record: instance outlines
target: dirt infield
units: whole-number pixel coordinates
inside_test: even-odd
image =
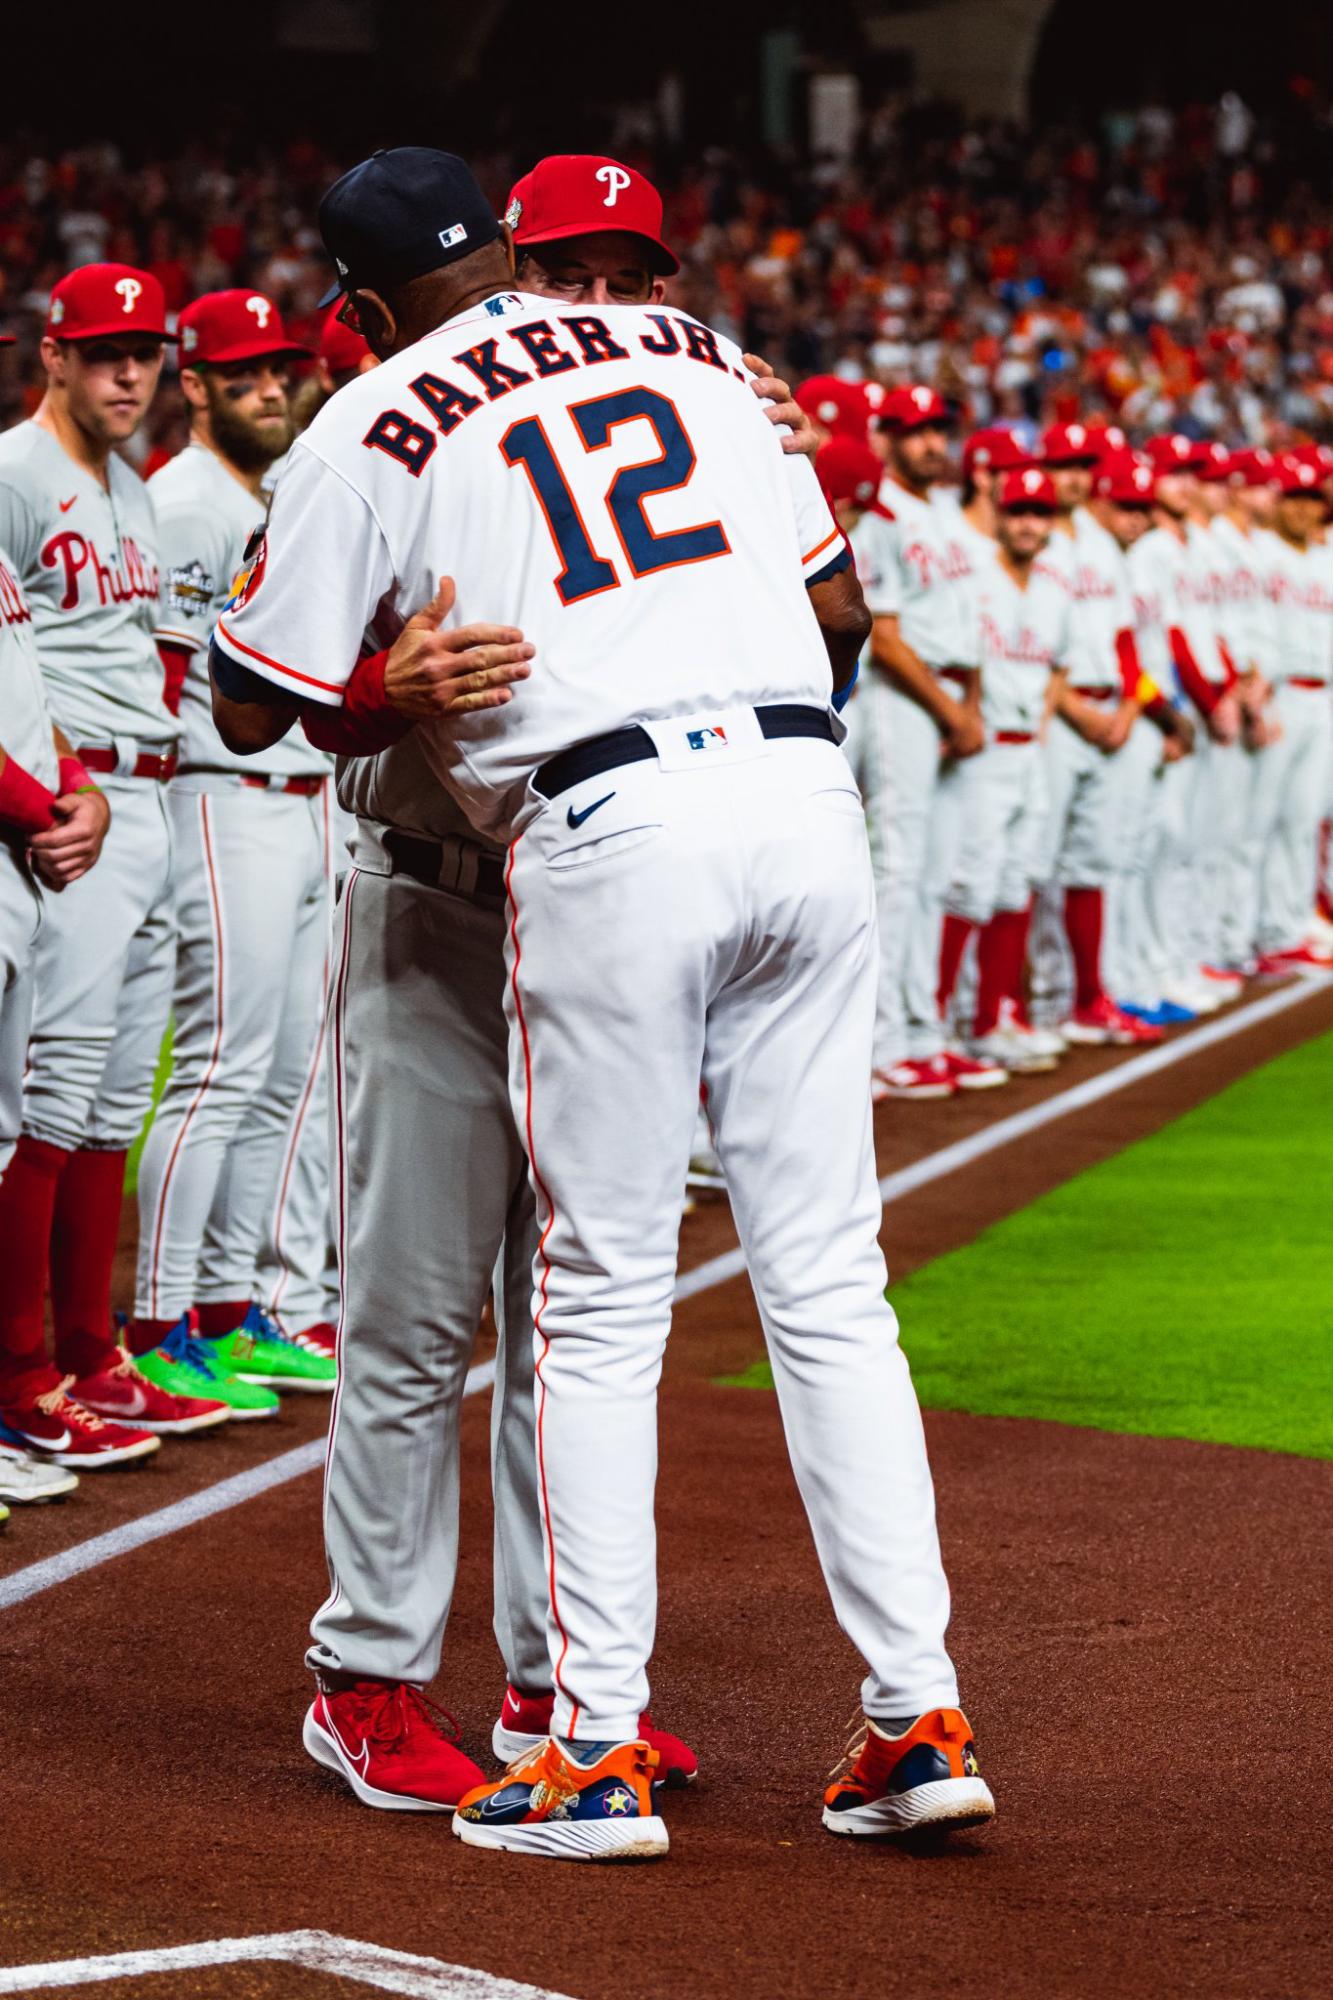
[[[1333,1466],[1224,1448],[1114,1436],[1032,1422],[938,1416],[927,1419],[956,1608],[952,1639],[1000,1818],[992,1831],[928,1856],[833,1840],[819,1828],[817,1796],[857,1705],[857,1664],[832,1623],[781,1445],[775,1398],[713,1385],[758,1352],[753,1306],[742,1280],[682,1306],[662,1396],[661,1601],[654,1709],[700,1750],[701,1783],[666,1806],[675,1848],[667,1866],[626,1871],[561,1868],[463,1849],[440,1819],[368,1813],[301,1753],[304,1626],[324,1587],[314,1476],[89,1571],[0,1614],[4,1965],[310,1927],[540,1984],[575,2000],[775,2000],[775,1996],[1302,1996],[1318,1989],[1324,1927],[1314,1908],[1327,1816],[1320,1699],[1333,1632],[1326,1551]],[[886,1225],[896,1270],[912,1268],[1287,1047],[1333,1025],[1333,991],[1320,988],[1294,1010],[894,1204]],[[8,1571],[317,1434],[324,1411],[312,1397],[273,1427],[249,1426],[102,1482],[68,1506],[25,1515],[0,1547]],[[465,1407],[464,1556],[438,1697],[458,1715],[470,1751],[482,1757],[503,1684],[491,1631],[485,1397]],[[254,1965],[113,1981],[94,1990],[114,1995],[295,2000],[367,1990],[325,1974]],[[883,1122],[885,1172],[1001,1115],[999,1104],[892,1107]],[[684,1260],[695,1264],[733,1241],[723,1208],[688,1218]],[[1006,1115],[1051,1087],[1043,1078],[999,1092]]]

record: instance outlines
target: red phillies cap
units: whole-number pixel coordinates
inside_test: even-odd
[[[343,323],[338,317],[339,307],[335,307],[327,316],[321,330],[316,352],[334,376],[355,372],[371,351],[363,336]]]
[[[878,493],[883,474],[883,465],[866,443],[847,436],[834,436],[819,448],[815,461],[815,470],[821,487],[830,505],[838,501],[849,501],[865,511],[877,512],[891,518],[878,501]]]
[[[1327,478],[1333,470],[1333,456],[1328,447],[1311,441],[1295,446],[1287,455],[1301,462],[1313,465],[1319,473],[1321,478]]]
[[[1210,441],[1203,445],[1196,469],[1197,476],[1202,482],[1219,483],[1229,480],[1232,466],[1232,454],[1229,448],[1219,441]]]
[[[1122,506],[1147,506],[1153,503],[1157,481],[1152,467],[1137,453],[1128,449],[1121,449],[1108,454],[1102,465],[1095,483],[1095,492],[1100,497]]]
[[[1103,455],[1102,434],[1079,422],[1054,424],[1046,430],[1041,441],[1041,456],[1048,465],[1097,464]]]
[[[923,384],[895,388],[886,395],[880,408],[878,420],[883,427],[905,430],[926,426],[951,426],[953,420],[949,405],[933,390]]]
[[[120,263],[98,263],[82,266],[63,277],[52,290],[45,333],[52,338],[79,340],[122,334],[135,334],[164,340],[176,337],[167,331],[165,299],[161,284],[151,273]]]
[[[1208,448],[1202,441],[1192,439],[1181,433],[1162,434],[1147,440],[1144,449],[1153,468],[1159,475],[1170,474],[1195,473],[1204,464]]]
[[[615,160],[593,155],[557,155],[544,158],[512,187],[504,216],[521,248],[606,231],[630,233],[644,240],[652,250],[651,268],[662,276],[677,272],[680,263],[662,240],[663,206],[661,195],[643,175]]]
[[[832,435],[865,443],[876,407],[884,401],[881,385],[849,381],[829,374],[807,379],[795,389],[795,399],[801,409]]]
[[[1272,484],[1277,478],[1275,455],[1263,446],[1231,453],[1230,476],[1232,483],[1245,486]]]
[[[1058,508],[1058,499],[1054,485],[1048,474],[1039,467],[1031,466],[1007,471],[1000,482],[996,503],[1001,511],[1032,511],[1055,512]]]
[[[979,465],[996,472],[1009,471],[1032,464],[1034,453],[1024,447],[1011,429],[1003,426],[992,426],[972,433],[965,442],[962,453],[962,469],[965,478],[970,478],[974,467]]]
[[[177,320],[181,365],[236,363],[261,357],[310,357],[310,349],[288,339],[277,306],[263,294],[242,288],[206,293],[184,309]]]
[[[1295,453],[1285,453],[1278,456],[1271,478],[1284,498],[1305,495],[1322,498],[1320,490],[1322,475],[1317,465]]]

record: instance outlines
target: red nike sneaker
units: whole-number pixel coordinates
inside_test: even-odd
[[[0,1405],[0,1437],[50,1460],[85,1472],[146,1457],[160,1449],[160,1438],[146,1431],[107,1422],[68,1396],[74,1377],[56,1378],[52,1368],[53,1386],[39,1393],[28,1392],[25,1401]]]
[[[452,1812],[462,1796],[486,1782],[480,1769],[456,1747],[459,1730],[452,1717],[407,1683],[364,1679],[343,1690],[321,1687],[303,1722],[303,1744],[314,1761],[341,1776],[362,1803],[385,1810]],[[435,1718],[448,1724],[448,1734]]]
[[[506,1766],[529,1755],[549,1736],[554,1702],[554,1694],[528,1696],[507,1685],[500,1716],[493,1729],[492,1748],[496,1759]],[[669,1789],[682,1789],[695,1781],[698,1770],[697,1756],[682,1739],[653,1725],[649,1711],[645,1711],[639,1721],[640,1737],[657,1756],[658,1762],[654,1784]]]
[[[229,1406],[221,1401],[171,1393],[155,1384],[140,1372],[127,1350],[120,1348],[121,1360],[117,1365],[73,1382],[73,1400],[96,1416],[120,1423],[133,1423],[141,1430],[157,1434],[187,1434],[213,1428],[225,1422],[230,1414]]]
[[[1152,1045],[1164,1041],[1164,1029],[1126,1014],[1107,997],[1103,996],[1088,1006],[1077,1009],[1061,1024],[1060,1031],[1067,1043],[1088,1046],[1119,1046]]]

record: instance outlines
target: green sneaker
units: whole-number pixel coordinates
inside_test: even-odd
[[[316,1345],[282,1333],[257,1305],[251,1304],[242,1325],[225,1336],[207,1338],[204,1343],[217,1357],[217,1362],[227,1373],[244,1382],[273,1388],[330,1393],[337,1383],[336,1359],[318,1349]]]
[[[210,1351],[212,1343],[204,1341],[194,1330],[192,1315],[186,1312],[161,1347],[136,1359],[136,1366],[147,1379],[171,1394],[205,1398],[226,1404],[233,1420],[256,1419],[273,1415],[279,1408],[279,1398],[271,1390],[230,1374]]]

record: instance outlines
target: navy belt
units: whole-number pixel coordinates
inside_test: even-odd
[[[657,747],[646,729],[634,725],[587,740],[546,761],[535,771],[533,787],[550,800],[584,781],[620,767],[657,757]],[[835,731],[827,712],[802,704],[769,704],[754,708],[763,737],[770,740],[803,737],[836,742]]]
[[[394,876],[404,875],[428,887],[444,890],[486,907],[501,907],[505,900],[504,862],[498,857],[484,853],[476,855],[474,884],[467,890],[451,886],[443,879],[446,843],[428,837],[413,835],[397,829],[390,829],[383,835],[383,846],[391,861]]]

